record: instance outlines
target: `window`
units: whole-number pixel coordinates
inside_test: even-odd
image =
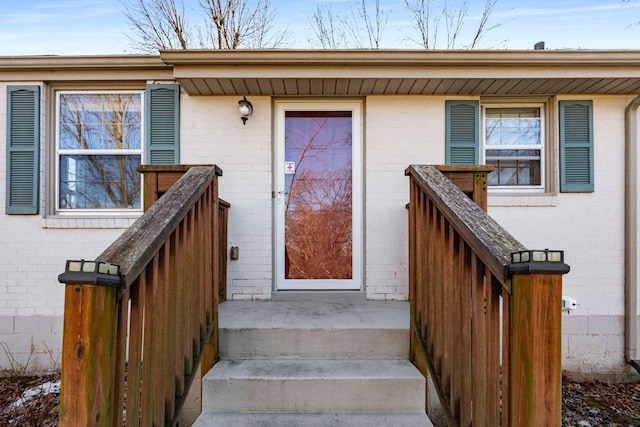
[[[535,192],[552,191],[551,184],[546,179],[546,171],[554,161],[546,154],[547,146],[553,146],[553,142],[547,144],[546,120],[558,126],[559,134],[558,180],[560,192],[594,192],[594,153],[593,100],[562,100],[558,102],[559,115],[555,123],[553,117],[546,119],[544,112],[551,109],[550,103],[543,100],[533,103],[485,103],[481,109],[479,100],[446,100],[445,105],[445,160],[447,164],[470,164],[485,163],[495,165],[496,170],[489,175],[489,185],[498,192],[505,190],[521,192]]]
[[[484,105],[482,109],[483,113],[483,154],[484,163],[494,165],[495,169],[489,176],[489,185],[498,188],[528,190],[544,190],[544,117],[542,105],[526,105],[516,106]]]
[[[144,160],[152,164],[178,164],[180,140],[180,87],[176,84],[147,84],[145,91],[61,91],[56,93],[55,138],[55,178],[51,194],[55,196],[51,206],[53,213],[119,213],[141,210],[141,175],[135,170]],[[6,117],[7,139],[6,180],[7,184],[6,213],[12,215],[31,215],[39,213],[42,199],[40,192],[40,86],[7,86],[7,112]]]
[[[142,163],[143,149],[142,139],[143,119],[143,92],[58,92],[57,97],[56,156],[56,189],[57,211],[61,213],[81,211],[127,211],[141,209],[141,176],[136,169]]]

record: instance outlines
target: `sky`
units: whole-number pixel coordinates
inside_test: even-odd
[[[497,26],[488,33],[479,48],[492,49],[532,49],[535,43],[543,40],[547,49],[640,49],[640,0],[498,0],[489,23]],[[0,56],[29,55],[96,55],[141,53],[132,49],[127,34],[131,34],[120,0],[0,0]],[[288,29],[287,48],[309,48],[312,33],[310,17],[316,3],[329,6],[337,10],[349,10],[356,0],[270,0],[275,10],[276,26]],[[402,0],[380,0],[389,17],[383,34],[382,47],[397,49],[420,48],[411,39],[412,26]],[[470,0],[472,5],[469,16],[469,28],[479,16],[485,0]],[[195,12],[199,0],[183,0],[189,9]]]

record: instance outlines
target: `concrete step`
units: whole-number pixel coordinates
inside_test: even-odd
[[[386,414],[382,413],[362,414],[307,414],[273,413],[249,414],[222,414],[207,414],[199,418],[193,427],[305,427],[428,427],[433,425],[425,414]]]
[[[424,414],[425,396],[425,379],[408,360],[380,359],[359,360],[339,359],[236,359],[219,361],[203,379],[203,413],[413,413]]]
[[[409,346],[409,308],[407,302],[366,301],[363,293],[291,293],[281,292],[270,301],[227,301],[219,306],[220,354],[222,358],[202,380],[202,413],[195,426],[279,426],[330,426],[432,426],[424,412],[426,380],[408,360]]]
[[[227,359],[261,358],[407,358],[409,351],[409,311],[407,301],[369,301],[352,298],[313,300],[275,300],[262,302],[244,301],[227,301],[219,306],[220,356]]]

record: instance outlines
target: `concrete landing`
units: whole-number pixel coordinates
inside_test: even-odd
[[[405,301],[370,301],[359,298],[349,297],[342,300],[335,300],[333,294],[326,298],[319,296],[315,299],[296,300],[246,301],[227,301],[219,305],[219,315],[220,329],[233,328],[251,328],[334,329],[343,328],[366,329],[409,329],[409,303]]]
[[[256,302],[228,301],[219,306],[221,358],[298,358],[313,357],[342,358],[407,358],[409,353],[409,307],[407,302],[401,301],[382,302],[351,298],[338,300],[328,299],[273,301]]]

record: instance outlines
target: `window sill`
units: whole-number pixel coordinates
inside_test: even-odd
[[[557,194],[551,193],[542,193],[534,194],[531,193],[527,194],[488,194],[488,207],[553,207],[557,206]]]
[[[57,215],[47,216],[40,219],[40,227],[46,229],[128,229],[143,213],[117,216],[103,216],[99,217],[81,216],[65,216]]]

